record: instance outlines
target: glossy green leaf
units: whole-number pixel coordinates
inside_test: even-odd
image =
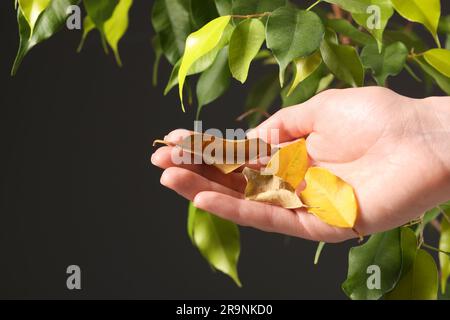
[[[442,218],[441,225],[441,232],[439,244],[439,248],[441,251],[450,252],[450,223],[448,219],[450,219],[450,209],[446,211],[449,213]],[[450,259],[449,255],[441,252],[440,254],[439,252],[440,270],[441,294],[445,294],[446,292],[448,279],[450,276]]]
[[[133,0],[119,0],[119,2],[115,8],[113,12],[111,17],[105,22],[104,27],[104,31],[105,37],[108,43],[111,47],[113,51],[118,65],[122,65],[122,64],[118,49],[118,44],[128,28],[128,13],[132,5]]]
[[[191,20],[195,30],[199,29],[207,23],[212,20],[219,16],[218,10],[217,12],[216,4],[214,0],[190,0],[190,12]]]
[[[234,78],[243,83],[246,81],[251,63],[258,53],[265,39],[265,28],[262,22],[257,19],[246,19],[237,25],[237,26],[234,30],[230,39],[229,50],[229,64],[230,70]]]
[[[324,0],[327,2],[336,4],[343,9],[352,13],[352,16],[357,23],[371,33],[376,40],[377,41],[379,50],[381,51],[383,38],[383,33],[389,20],[394,12],[390,0]]]
[[[27,21],[29,25],[30,29],[30,34],[32,34],[37,20],[41,13],[47,8],[50,3],[51,0],[19,0],[18,2],[19,6],[22,11],[24,17]]]
[[[90,32],[95,29],[95,25],[92,20],[89,16],[86,16],[83,21],[83,31],[82,38],[79,45],[77,49],[77,52],[81,52],[87,37]]]
[[[401,277],[407,274],[411,268],[414,262],[416,256],[417,250],[417,237],[413,230],[407,227],[401,227],[401,237],[402,259],[402,266]]]
[[[418,249],[412,264],[408,271],[402,276],[394,290],[384,297],[389,300],[433,300],[437,299],[438,289],[438,272],[436,264],[432,256],[424,250]]]
[[[199,115],[202,107],[212,102],[225,93],[230,84],[231,76],[228,64],[228,47],[224,47],[219,53],[216,59],[210,68],[209,68],[202,73],[198,81],[196,90],[198,101],[197,119]]]
[[[80,0],[61,0],[57,1],[52,1],[48,7],[41,13],[35,24],[33,33],[31,36],[31,31],[27,21],[19,8],[17,11],[17,16],[19,29],[20,41],[18,52],[14,62],[11,74],[15,75],[22,61],[29,51],[36,45],[46,40],[60,30],[65,23],[68,15],[67,10],[69,6],[78,4]]]
[[[443,91],[449,95],[450,95],[450,77],[447,77],[440,72],[435,69],[431,66],[421,57],[415,56],[414,60],[421,68],[426,74],[433,78],[433,79]]]
[[[444,49],[432,49],[425,52],[424,55],[425,60],[433,67],[437,70],[443,74],[448,77],[450,77],[450,50]]]
[[[296,89],[299,84],[306,79],[317,70],[317,69],[321,64],[323,62],[319,51],[309,56],[302,58],[298,58],[294,60],[295,72],[294,78],[291,85],[287,95],[289,95]]]
[[[196,208],[191,205],[189,210],[190,220],[188,224],[189,233],[193,240],[194,245],[198,248],[202,255],[209,263],[214,268],[226,274],[232,278],[238,286],[242,286],[238,276],[237,265],[240,253],[240,239],[238,226],[228,221],[222,219],[205,211]]]
[[[233,12],[231,12],[232,4],[232,0],[214,0],[216,5],[216,8],[220,16],[229,15]]]
[[[354,47],[336,44],[326,40],[324,40],[319,48],[324,62],[332,73],[339,79],[351,86],[355,87],[362,86],[364,82],[364,69],[357,52]]]
[[[104,35],[104,26],[106,22],[112,15],[115,9],[119,2],[119,0],[83,0],[84,5],[87,13],[98,30]]]
[[[427,45],[424,40],[419,37],[418,34],[411,30],[405,30],[403,27],[397,30],[386,30],[384,34],[384,40],[386,45],[396,42],[401,42],[408,48],[408,52],[411,52],[412,49],[415,52],[422,52],[427,49]]]
[[[197,31],[189,35],[186,41],[185,49],[178,74],[179,94],[183,111],[184,111],[183,96],[183,86],[189,70],[196,61],[214,49],[219,44],[225,29],[230,21],[230,16],[223,16],[213,20]]]
[[[439,23],[441,13],[441,9],[440,0],[391,0],[392,4],[397,12],[405,18],[411,21],[420,23],[424,25],[430,32],[438,43],[437,34],[437,30]]]
[[[404,44],[400,42],[396,42],[384,47],[380,54],[376,45],[368,45],[363,48],[360,56],[364,67],[371,69],[373,76],[379,85],[384,86],[388,76],[394,76],[399,74],[403,69],[405,65],[408,54],[408,50]]]
[[[261,121],[262,117],[262,112],[265,112],[273,105],[281,90],[277,73],[271,72],[261,78],[250,88],[245,104],[245,110],[247,111],[256,110],[247,119],[249,127],[252,128],[256,126]]]
[[[330,74],[324,76],[320,79],[316,93],[317,94],[329,88],[335,78],[333,74],[330,73]]]
[[[232,15],[240,15],[259,14],[273,11],[277,9],[286,5],[287,1],[285,0],[232,0]]]
[[[154,30],[159,34],[162,48],[165,56],[169,62],[173,65],[180,59],[183,53],[187,36],[193,31],[190,19],[190,8],[189,1],[181,0],[155,0],[152,11],[151,19]]]
[[[333,30],[338,33],[351,39],[355,43],[362,45],[367,45],[373,43],[373,40],[371,36],[359,30],[355,27],[348,21],[344,19],[325,19],[325,25]]]
[[[279,65],[280,71],[279,75],[281,86],[283,86],[285,69],[294,59],[311,55],[318,49],[324,35],[324,27],[319,17],[314,12],[299,10],[295,8],[282,7],[274,11],[268,19],[266,27],[266,37],[267,45],[272,51]]]
[[[342,287],[347,296],[354,300],[375,300],[380,298],[386,293],[394,288],[401,274],[402,262],[401,235],[400,228],[389,231],[372,235],[366,243],[360,246],[351,249],[349,255],[349,266],[347,278]],[[369,289],[367,283],[369,277],[368,270],[369,266],[378,266],[381,273],[380,282],[380,289],[373,288]]]
[[[320,65],[312,74],[305,79],[289,94],[289,87],[283,88],[281,92],[282,103],[282,107],[286,107],[302,103],[306,101],[312,97],[317,93],[318,87],[323,75],[324,75],[323,70]],[[292,84],[289,86],[292,87]]]

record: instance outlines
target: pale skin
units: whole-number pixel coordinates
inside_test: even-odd
[[[390,90],[378,87],[363,88],[325,91],[303,104],[282,109],[249,133],[249,137],[268,136],[265,131],[275,128],[280,129],[280,143],[292,141],[305,136],[312,165],[326,168],[353,186],[359,204],[359,214],[354,228],[361,234],[368,235],[398,227],[418,218],[427,210],[450,200],[450,97],[433,97],[425,99],[412,99],[397,94]],[[242,199],[246,180],[238,173],[223,175],[215,168],[204,165],[189,165],[175,166],[171,160],[172,147],[162,147],[155,151],[151,160],[153,164],[163,169],[161,183],[191,201],[197,207],[244,226],[249,226],[269,232],[275,232],[317,241],[338,242],[359,236],[352,230],[329,226],[304,209],[290,210],[268,204]],[[190,133],[185,130],[174,130],[165,139],[175,142]]]

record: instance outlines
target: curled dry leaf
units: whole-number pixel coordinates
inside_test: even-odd
[[[255,160],[261,157],[271,156],[273,147],[260,139],[230,140],[222,139],[212,135],[197,133],[193,133],[177,143],[174,143],[162,140],[155,140],[153,144],[160,143],[172,146],[176,146],[180,148],[191,155],[191,163],[198,164],[203,163],[214,166],[225,174],[231,173],[239,168],[244,164]]]
[[[305,138],[297,141],[279,149],[270,160],[266,168],[266,173],[271,173],[287,182],[295,189],[304,179],[308,166],[308,157]]]
[[[353,188],[343,180],[336,176],[326,169],[317,167],[310,167],[306,173],[305,180],[307,185],[304,191],[301,192],[301,198],[303,202],[308,208],[308,212],[312,213],[319,218],[330,225],[343,228],[353,228],[357,217],[358,208]]]
[[[247,181],[247,185],[245,189],[245,199],[250,200],[265,202],[286,208],[291,209],[299,208],[303,206],[302,202],[295,192],[295,189],[288,183],[276,176],[263,174],[259,171],[246,167],[242,172]]]

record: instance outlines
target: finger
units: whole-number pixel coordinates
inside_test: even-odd
[[[151,158],[151,163],[163,169],[175,166],[181,168],[191,171],[205,177],[206,179],[211,180],[220,184],[224,185],[226,187],[242,193],[244,190],[246,185],[246,181],[242,174],[238,173],[231,173],[226,175],[219,171],[219,170],[212,166],[197,164],[177,164],[175,165],[172,161],[172,152],[176,151],[176,148],[170,147],[164,146],[166,147],[161,147],[154,152]]]
[[[175,143],[179,142],[185,138],[193,133],[194,132],[184,129],[178,129],[171,131],[169,134],[164,137],[164,140]]]
[[[314,120],[315,116],[311,101],[305,103],[300,105],[284,108],[280,110],[247,134],[248,138],[254,138],[258,137],[269,143],[281,143],[294,140],[307,135],[313,131]]]
[[[290,210],[264,203],[239,199],[228,195],[215,192],[201,192],[194,197],[194,206],[215,214],[220,217],[234,222],[241,225],[253,227],[264,231],[281,233],[298,237],[310,240],[332,242],[339,242],[355,237],[355,234],[350,229],[335,228],[328,225],[312,215],[303,210]]]
[[[193,200],[196,194],[205,191],[212,191],[228,195],[237,198],[241,198],[242,194],[236,191],[209,180],[193,172],[182,168],[172,167],[165,170],[162,175],[160,180],[161,184],[175,191],[182,196],[189,200]]]

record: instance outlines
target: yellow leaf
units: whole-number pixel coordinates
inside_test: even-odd
[[[321,57],[320,52],[317,52],[307,57],[299,58],[294,60],[295,70],[295,76],[288,92],[288,97],[300,83],[311,75],[320,65],[322,61]]]
[[[190,34],[186,40],[185,50],[181,62],[180,68],[178,73],[179,93],[183,111],[184,111],[183,96],[183,88],[185,80],[191,66],[199,59],[206,54],[214,49],[219,43],[226,27],[229,23],[231,16],[222,16],[211,21],[197,31]]]
[[[30,38],[32,34],[37,20],[40,15],[47,7],[50,3],[51,0],[19,0],[18,2],[21,10],[30,27]]]
[[[307,186],[301,194],[301,198],[304,204],[309,207],[308,211],[330,225],[345,228],[353,228],[356,220],[358,208],[355,195],[352,187],[344,181],[327,170],[323,168],[315,167],[310,167],[307,172],[305,178]]]
[[[286,182],[276,176],[263,174],[259,171],[251,169],[247,167],[242,171],[247,181],[247,185],[245,191],[245,199],[250,200],[268,203],[291,209],[299,208],[303,206],[302,202],[295,192],[295,190]]]
[[[450,50],[444,49],[432,49],[425,52],[424,55],[425,60],[431,65],[438,71],[445,75],[446,77],[450,77]]]
[[[305,138],[281,148],[271,159],[266,167],[266,171],[272,173],[288,183],[295,189],[303,180],[308,167],[308,157]]]

